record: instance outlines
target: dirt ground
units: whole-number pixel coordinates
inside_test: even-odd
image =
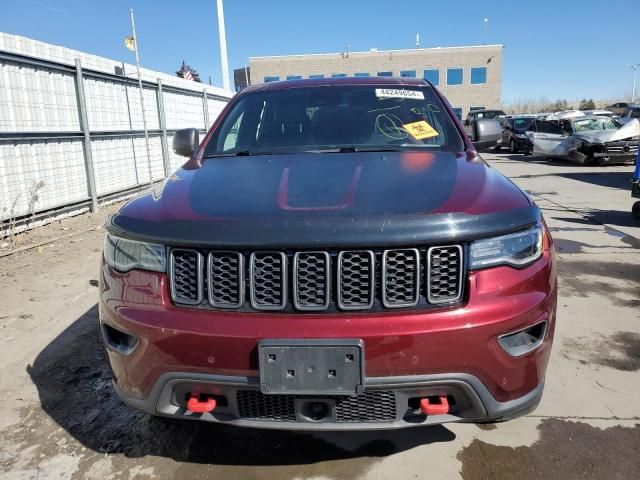
[[[391,432],[313,433],[249,430],[192,422],[169,421],[140,414],[121,403],[112,390],[105,354],[99,337],[97,315],[97,274],[106,212],[62,220],[19,239],[19,246],[63,237],[45,245],[0,258],[0,479],[77,479],[226,478],[291,480],[301,478],[348,479],[420,478],[465,479],[640,479],[640,234],[640,224],[631,217],[630,179],[633,167],[589,168],[523,156],[491,153],[483,157],[529,192],[543,209],[555,239],[559,257],[560,295],[556,337],[543,400],[536,412],[507,423],[486,425],[456,424]]]

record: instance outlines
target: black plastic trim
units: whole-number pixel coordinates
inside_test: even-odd
[[[111,233],[136,240],[173,245],[240,249],[245,248],[265,249],[298,248],[369,248],[373,245],[385,247],[427,244],[442,244],[458,243],[511,233],[538,224],[542,217],[539,207],[531,205],[501,212],[477,215],[464,213],[385,215],[353,218],[317,216],[289,216],[254,218],[245,222],[210,219],[205,221],[187,220],[165,220],[161,222],[129,217],[118,214],[111,216],[107,222],[106,228]]]
[[[469,400],[471,407],[468,416],[462,417],[454,415],[423,416],[416,419],[397,418],[395,422],[375,423],[317,423],[282,421],[251,420],[239,418],[232,404],[225,413],[191,414],[174,403],[173,392],[178,385],[186,383],[195,386],[210,386],[229,399],[239,388],[260,390],[259,378],[253,377],[213,375],[206,374],[170,372],[162,375],[156,381],[147,398],[137,398],[127,393],[114,383],[114,388],[122,400],[133,408],[155,415],[230,424],[243,427],[295,430],[369,430],[394,429],[451,422],[486,422],[506,420],[523,415],[535,409],[541,399],[544,388],[544,382],[539,384],[529,392],[518,398],[504,402],[497,401],[483,383],[473,375],[465,373],[449,373],[414,376],[384,377],[370,377],[365,380],[365,390],[394,390],[398,401],[442,389],[453,388],[460,389]],[[403,412],[398,407],[399,415]]]

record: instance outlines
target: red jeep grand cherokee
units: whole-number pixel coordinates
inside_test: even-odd
[[[158,188],[127,203],[108,221],[100,283],[100,322],[117,392],[127,404],[151,414],[257,427],[293,429],[383,429],[456,421],[483,422],[509,419],[534,409],[541,398],[554,329],[556,305],[556,272],[552,241],[538,208],[525,193],[482,161],[444,97],[430,84],[416,79],[341,79],[283,82],[249,87],[234,97],[200,144],[195,128],[177,131],[172,141],[175,152],[191,158]],[[494,121],[478,121],[476,141],[486,140]]]

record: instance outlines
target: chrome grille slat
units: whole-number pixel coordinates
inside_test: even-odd
[[[287,258],[285,254],[281,252],[253,252],[250,257],[250,298],[251,306],[257,310],[280,310],[284,309],[287,303]]]
[[[462,269],[463,265],[462,260],[462,248],[458,245],[451,246],[442,246],[430,247],[427,252],[427,299],[429,303],[434,304],[452,303],[456,302],[461,298],[462,292]]]
[[[382,270],[382,301],[384,306],[388,308],[397,308],[415,306],[419,302],[420,296],[420,252],[416,249],[396,249],[383,251]]]
[[[339,309],[348,310],[355,310],[368,309],[373,306],[375,293],[375,259],[373,251],[367,250],[360,251],[340,251],[338,258],[337,301]]]
[[[198,251],[189,249],[173,249],[170,254],[169,268],[170,286],[170,293],[173,301],[180,304],[191,305],[196,305],[202,303],[203,291],[202,266],[203,262],[203,257]]]
[[[299,252],[294,255],[293,278],[293,297],[294,305],[296,309],[306,311],[323,310],[327,309],[330,303],[330,256],[328,252],[317,251],[319,252]]]
[[[242,254],[238,252],[224,251],[213,251],[209,253],[207,261],[207,276],[208,300],[211,306],[218,308],[232,309],[241,307],[244,302],[244,258]]]

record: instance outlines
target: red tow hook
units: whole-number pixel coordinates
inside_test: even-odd
[[[187,403],[187,409],[194,413],[207,413],[213,411],[216,407],[217,404],[215,398],[209,398],[204,401],[200,401],[199,395],[194,394],[190,394]]]
[[[420,401],[420,408],[423,413],[427,415],[441,415],[449,413],[449,405],[448,400],[446,396],[438,396],[439,403],[430,403],[429,397],[422,398]]]

